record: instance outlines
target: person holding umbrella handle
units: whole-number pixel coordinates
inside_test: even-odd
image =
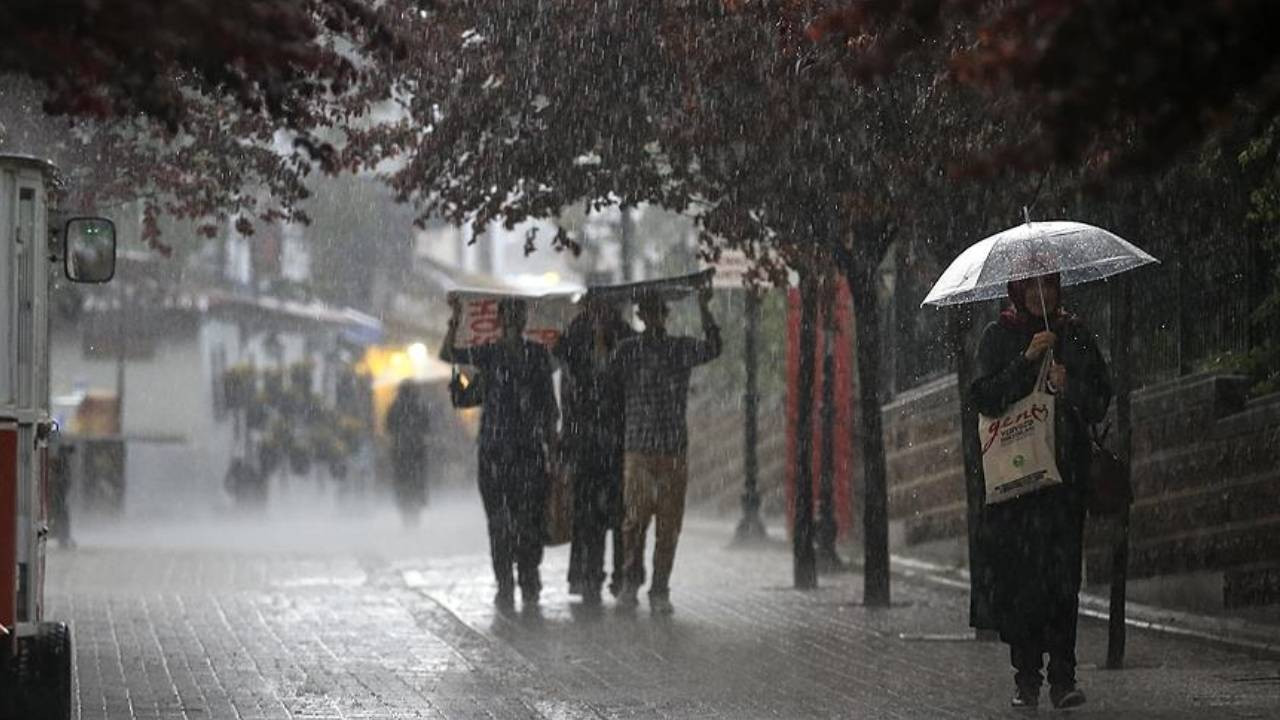
[[[1106,364],[1095,338],[1079,318],[1060,307],[1060,277],[1057,273],[1007,283],[1009,306],[985,329],[978,351],[978,376],[970,388],[975,406],[981,415],[997,418],[1032,393],[1040,381],[1042,364],[1048,361],[1047,391],[1056,396],[1051,431],[1055,441],[1055,463],[1063,482],[983,507],[981,542],[991,565],[990,602],[994,627],[1009,646],[1016,688],[1012,705],[1028,709],[1038,704],[1046,653],[1051,703],[1060,709],[1084,704],[1086,696],[1076,687],[1076,632],[1081,571],[1086,489],[1091,453],[1088,425],[1104,418],[1112,393]]]

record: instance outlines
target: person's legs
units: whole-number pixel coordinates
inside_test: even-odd
[[[602,505],[598,502],[593,513],[582,521],[582,552],[584,556],[582,563],[582,583],[584,583],[586,592],[594,593],[597,598],[600,593],[600,585],[604,585],[604,536],[608,531],[608,518],[604,514]]]
[[[490,544],[491,558],[498,594],[497,600],[501,603],[506,603],[512,599],[514,591],[512,538],[510,530],[512,525],[511,511],[506,493],[503,492],[493,463],[482,458],[480,462],[480,490],[486,516]]]
[[[581,595],[585,587],[584,576],[584,569],[586,562],[586,538],[576,521],[572,530],[567,578],[570,595]]]
[[[624,501],[625,511],[623,525],[624,581],[620,600],[624,599],[629,603],[634,603],[635,596],[643,577],[643,559],[645,530],[654,511],[654,480],[649,456],[638,453],[627,453],[625,457],[624,478]]]
[[[515,559],[517,563],[519,584],[525,603],[536,603],[541,590],[540,565],[543,555],[543,523],[546,499],[546,478],[539,472],[533,472],[524,477],[510,490],[511,496],[510,503],[516,510],[513,518],[514,522]],[[530,467],[540,468],[540,463]]]
[[[1051,619],[1046,631],[1046,648],[1049,656],[1048,677],[1050,688],[1050,698],[1055,708],[1077,707],[1087,702],[1084,693],[1077,688],[1075,671],[1077,663],[1075,648],[1076,642],[1078,615],[1078,599],[1072,597],[1069,602],[1064,602]]]
[[[660,459],[661,466],[657,474],[658,486],[655,530],[654,573],[650,591],[651,597],[666,598],[669,594],[669,582],[679,535],[682,527],[687,481],[687,468],[684,456],[667,456]]]
[[[573,543],[571,547],[570,570],[571,587],[576,587],[579,595],[593,589],[597,596],[605,578],[604,567],[604,536],[608,529],[612,513],[609,483],[610,478],[598,461],[588,457],[583,458],[575,475],[573,518]]]
[[[1015,682],[1018,687],[1033,689],[1038,692],[1043,682],[1042,670],[1044,662],[1044,653],[1041,644],[1031,639],[1021,639],[1010,643],[1010,655],[1011,663],[1015,670]]]
[[[1043,663],[1043,645],[1038,638],[1023,637],[1009,640],[1011,664],[1015,669],[1015,681],[1016,691],[1011,704],[1017,708],[1033,708],[1038,705],[1041,687],[1043,681],[1041,670]]]

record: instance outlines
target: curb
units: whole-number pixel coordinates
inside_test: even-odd
[[[1235,618],[1207,616],[1128,601],[1126,605],[1125,625],[1136,629],[1199,641],[1261,655],[1280,658],[1280,627],[1257,623]],[[953,589],[967,591],[969,587],[969,575],[966,569],[949,567],[899,554],[891,554],[891,572],[896,575]],[[1080,616],[1105,623],[1110,621],[1109,598],[1089,593],[1080,593]]]

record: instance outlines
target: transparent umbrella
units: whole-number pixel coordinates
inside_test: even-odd
[[[1062,285],[1074,285],[1101,279],[1159,261],[1139,248],[1107,230],[1083,223],[1071,221],[1026,222],[988,237],[969,247],[950,264],[925,298],[921,305],[947,306],[999,298],[1005,295],[1007,282],[1060,272]]]

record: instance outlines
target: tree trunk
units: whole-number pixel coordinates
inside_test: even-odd
[[[864,459],[864,606],[887,607],[890,602],[887,495],[887,479],[880,396],[881,368],[880,319],[875,282],[876,263],[866,262],[844,268],[854,305],[857,328],[857,355],[862,454]]]
[[[815,279],[806,271],[801,277],[801,319],[799,339],[799,359],[796,395],[796,462],[793,545],[794,581],[796,589],[811,589],[817,586],[816,560],[814,545],[813,488],[813,395],[815,379],[815,359],[818,292]]]

